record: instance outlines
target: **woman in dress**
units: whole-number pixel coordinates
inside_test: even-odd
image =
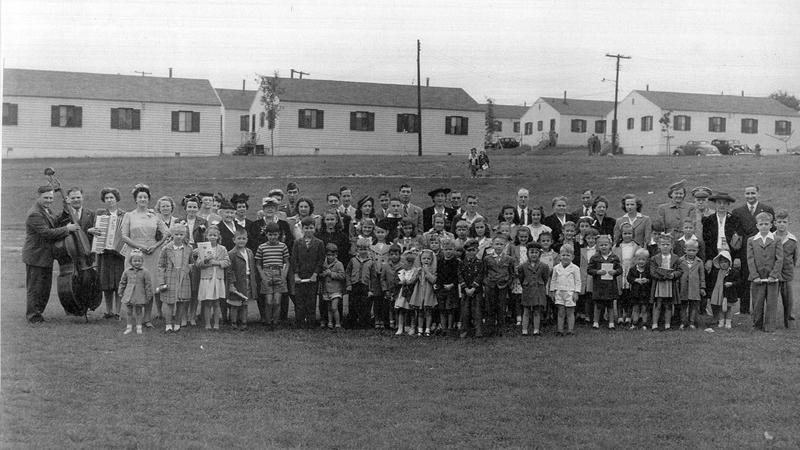
[[[616,220],[607,215],[609,205],[609,201],[603,196],[597,196],[594,201],[592,208],[593,212],[591,214],[593,220],[591,224],[592,227],[598,230],[599,234],[604,235],[613,235]]]
[[[175,205],[173,198],[169,196],[163,196],[157,200],[155,209],[158,213],[158,216],[166,229],[170,229],[173,223],[177,223],[179,219],[173,216]],[[160,294],[156,291],[155,296],[155,305],[156,311],[151,319],[156,320],[160,318],[162,313],[162,303],[160,298]],[[155,260],[158,261],[161,253],[162,247],[160,246],[155,252]],[[161,240],[163,236],[158,231],[156,237],[157,240]]]
[[[107,319],[111,318],[120,319],[121,300],[117,293],[119,282],[125,269],[125,258],[114,249],[106,249],[97,255],[98,272],[100,280],[100,288],[103,293],[106,311],[103,317]],[[121,197],[119,190],[111,187],[101,189],[100,196],[101,200],[107,207],[96,210],[96,216],[117,215],[117,228],[119,232],[125,212],[117,207]],[[116,240],[122,240],[118,232]]]
[[[683,235],[683,219],[690,218],[694,219],[695,215],[695,205],[684,201],[686,196],[685,179],[673,184],[668,187],[668,194],[669,202],[659,205],[652,222],[653,231],[671,234],[675,241]]]
[[[121,229],[122,240],[129,248],[141,250],[144,256],[144,267],[152,274],[157,273],[158,249],[169,238],[170,234],[160,217],[148,209],[150,198],[149,186],[142,184],[137,184],[133,189],[132,194],[136,203],[136,209],[126,213],[123,218]],[[143,322],[146,327],[153,328],[151,313],[153,299],[151,298],[145,306],[144,318]],[[160,239],[156,238],[157,232],[161,233]],[[126,261],[126,269],[129,261]]]
[[[621,202],[622,207],[626,214],[617,219],[614,229],[614,243],[621,243],[622,230],[621,228],[623,224],[631,224],[633,231],[633,240],[642,248],[646,248],[650,245],[652,229],[651,220],[649,216],[641,214],[643,203],[635,194],[626,194],[623,198]]]

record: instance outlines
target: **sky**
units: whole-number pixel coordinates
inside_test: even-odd
[[[605,54],[621,54],[632,58],[620,62],[620,99],[633,89],[724,94],[765,96],[779,89],[800,96],[800,11],[797,0],[670,0],[661,2],[621,0],[435,1],[213,0],[3,0],[0,6],[0,45],[4,67],[136,75],[136,70],[166,77],[171,66],[176,77],[208,79],[217,88],[241,88],[244,79],[248,89],[255,89],[256,73],[289,76],[291,68],[307,72],[309,78],[406,84],[416,82],[416,39],[421,41],[422,81],[429,77],[431,86],[463,87],[479,103],[489,98],[500,104],[529,105],[541,96],[552,96],[614,101],[615,60]]]

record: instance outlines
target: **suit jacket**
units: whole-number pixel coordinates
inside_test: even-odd
[[[553,242],[555,243],[560,242],[562,233],[562,227],[561,223],[557,217],[555,213],[545,217],[541,222],[551,228],[553,237]],[[577,222],[577,217],[569,213],[567,213],[565,217],[565,221]]]
[[[601,235],[607,234],[605,235],[613,236],[616,223],[616,219],[610,217],[606,215],[601,223],[596,216],[597,215],[592,214],[593,222],[592,220],[591,227],[596,228]]]
[[[81,215],[78,217],[76,222],[85,233],[90,228],[94,227],[96,217],[95,212],[90,210],[85,205],[81,211]],[[65,204],[64,209],[58,220],[57,225],[64,226],[72,222],[72,217],[70,213],[71,207]],[[87,233],[90,244],[93,240],[94,235]]]
[[[739,228],[738,233],[745,238],[748,238],[758,233],[756,225],[756,216],[761,212],[769,212],[774,218],[774,212],[773,208],[759,201],[753,214],[750,214],[747,204],[734,209],[731,214],[737,217]],[[775,231],[774,224],[771,231]]]
[[[757,278],[772,278],[781,280],[782,268],[784,258],[783,253],[783,244],[775,239],[771,234],[764,242],[759,236],[755,236],[748,238],[747,245],[747,262],[749,274],[747,279],[751,281]]]
[[[196,217],[193,228],[187,231],[186,242],[188,243],[189,240],[188,233],[192,234],[194,242],[194,247],[196,247],[197,242],[201,242],[205,241],[205,232],[208,227],[208,224],[206,220],[200,217]],[[185,216],[179,221],[186,223],[188,228],[188,222]]]
[[[592,207],[590,205],[589,210],[589,214],[584,214],[583,208],[584,208],[582,204],[581,207],[580,207],[570,213],[577,218],[585,217],[583,216],[589,217],[593,217],[593,213],[594,211]]]
[[[416,229],[418,233],[423,233],[421,232],[428,231],[423,229],[423,219],[422,208],[413,204],[410,202],[403,207],[403,216],[411,218],[416,224]]]
[[[645,248],[650,244],[652,229],[652,223],[650,217],[643,215],[637,213],[637,216],[632,224],[633,228],[633,240],[641,247]],[[616,220],[614,228],[614,235],[613,239],[615,243],[621,242],[621,228],[624,223],[628,223],[627,214]]]
[[[308,278],[313,274],[320,274],[325,258],[325,245],[319,238],[313,238],[307,247],[303,239],[294,241],[290,260],[292,273],[304,279]]]
[[[234,239],[234,233],[221,221],[217,226],[220,231],[220,244],[224,246],[228,251],[232,250],[235,246]],[[234,222],[234,226],[235,230],[243,229],[242,227]]]
[[[718,252],[717,243],[719,237],[718,232],[718,223],[717,214],[702,218],[702,243],[704,247],[704,253],[705,259],[710,260],[717,256]],[[737,217],[727,213],[725,221],[724,233],[727,242],[730,244],[734,234],[741,228]],[[735,254],[736,250],[730,249],[731,253]]]
[[[230,294],[235,291],[243,294],[252,300],[260,291],[258,287],[258,269],[256,265],[253,252],[248,248],[246,248],[247,262],[239,250],[234,248],[227,253],[231,263],[228,269],[227,276],[227,281],[229,297],[234,300],[240,300]],[[247,266],[249,263],[250,274],[247,276]]]
[[[426,232],[433,227],[432,218],[434,214],[434,206],[426,207],[422,212],[422,229],[418,229],[419,234],[420,233]],[[444,229],[447,230],[451,229],[453,220],[455,217],[455,210],[446,206],[444,210],[445,218],[445,225]]]
[[[32,206],[28,212],[26,220],[26,237],[22,252],[22,259],[25,264],[38,267],[47,268],[52,268],[54,256],[54,243],[64,238],[69,234],[65,226],[61,227],[56,227],[56,219],[50,215],[45,211],[44,207],[37,203]]]
[[[514,209],[514,214],[513,223],[517,225],[524,224],[523,216],[520,216],[519,210],[519,206],[515,204]],[[531,208],[527,206],[524,215],[527,219],[527,224],[530,224],[532,222],[531,215]],[[498,223],[502,222],[505,220],[502,213],[502,209],[498,214],[497,221],[498,219]]]

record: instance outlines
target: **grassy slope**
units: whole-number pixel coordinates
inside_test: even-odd
[[[576,338],[525,339],[514,335],[492,340],[401,338],[369,332],[342,333],[251,330],[243,334],[189,331],[173,337],[156,332],[122,338],[120,324],[101,320],[95,311],[89,324],[64,316],[56,298],[52,297],[45,326],[31,327],[24,322],[24,268],[19,262],[22,222],[45,164],[56,167],[65,184],[80,183],[90,192],[108,184],[126,188],[137,182],[150,181],[155,196],[207,189],[254,193],[283,186],[298,173],[315,178],[298,178],[304,192],[316,201],[342,184],[351,185],[358,194],[396,187],[408,178],[415,188],[417,203],[427,204],[422,192],[441,184],[480,194],[484,205],[513,200],[517,186],[529,186],[537,202],[547,203],[558,192],[575,199],[587,185],[616,199],[629,190],[645,197],[646,213],[665,199],[663,186],[681,178],[739,195],[743,183],[758,178],[766,202],[800,213],[797,177],[800,161],[789,157],[754,160],[747,158],[568,158],[548,156],[493,159],[493,178],[469,180],[461,158],[385,158],[353,161],[337,158],[4,161],[2,176],[2,354],[2,446],[83,447],[223,447],[386,447],[591,446],[761,447],[765,430],[775,435],[774,446],[789,448],[800,446],[800,428],[797,424],[800,364],[796,330],[759,334],[748,330],[748,316],[737,316],[738,327],[728,333],[594,332],[581,328]],[[386,177],[353,178],[342,174],[382,175]],[[99,205],[90,193],[89,205]]]

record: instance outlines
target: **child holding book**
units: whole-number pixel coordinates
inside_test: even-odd
[[[613,305],[619,294],[617,278],[622,272],[621,263],[618,257],[611,252],[611,237],[607,235],[600,235],[596,243],[598,251],[590,260],[587,270],[587,274],[592,277],[592,284],[594,307],[594,319],[592,327],[598,330],[601,314],[605,308],[608,313],[608,329],[615,329]]]
[[[221,317],[221,310],[220,303],[226,301],[225,271],[231,265],[227,250],[219,244],[220,234],[219,229],[213,225],[206,230],[206,238],[210,246],[204,249],[200,246],[192,252],[196,260],[196,264],[200,270],[200,281],[198,293],[198,298],[202,307],[206,330],[211,330],[213,321],[213,329],[218,330]]]

